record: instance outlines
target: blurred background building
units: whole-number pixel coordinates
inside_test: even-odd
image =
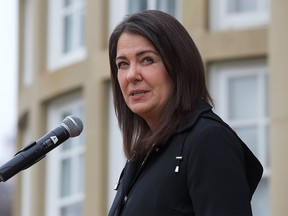
[[[261,161],[265,169],[263,178],[253,198],[253,210],[255,216],[284,215],[288,213],[288,172],[285,167],[288,163],[286,137],[288,129],[288,99],[287,95],[288,67],[288,25],[288,1],[282,0],[141,0],[19,0],[19,34],[18,131],[17,146],[18,150],[60,124],[64,117],[71,114],[79,116],[84,121],[84,131],[79,137],[71,139],[47,155],[45,159],[14,177],[15,183],[13,205],[13,216],[79,216],[106,215],[115,194],[113,189],[125,161],[122,150],[121,139],[114,113],[111,95],[108,56],[108,38],[114,26],[127,14],[148,9],[156,9],[165,11],[176,17],[187,29],[199,48],[206,66],[208,86],[215,100],[215,111],[235,129]]]

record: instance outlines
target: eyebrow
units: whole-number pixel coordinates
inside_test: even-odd
[[[141,52],[136,53],[136,56],[140,56],[146,53],[152,53],[158,56],[159,56],[159,53],[157,51],[153,50],[142,50],[144,51],[139,51]],[[115,61],[119,59],[126,59],[126,57],[124,56],[116,56],[116,57]]]

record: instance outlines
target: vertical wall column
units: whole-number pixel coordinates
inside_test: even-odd
[[[287,142],[288,138],[287,134],[288,130],[288,99],[287,94],[288,72],[288,63],[287,59],[288,53],[288,41],[287,43],[288,33],[287,22],[288,18],[287,11],[288,5],[288,1],[284,0],[273,0],[271,3],[271,20],[269,36],[270,48],[269,60],[270,68],[270,105],[271,127],[270,131],[271,133],[270,142],[271,156],[271,167],[272,175],[270,185],[272,210],[271,215],[286,215],[288,211],[288,207],[287,203],[288,197],[288,168],[287,170],[288,159],[287,155],[288,149],[288,144]]]
[[[86,23],[86,51],[87,49],[86,72],[87,80],[83,85],[83,95],[85,103],[85,123],[86,144],[85,161],[85,192],[84,215],[107,215],[106,203],[107,199],[106,185],[107,183],[107,173],[106,169],[107,165],[107,123],[108,112],[107,114],[108,91],[106,95],[105,78],[105,74],[109,74],[107,51],[108,34],[107,33],[108,26],[107,19],[108,1],[104,1],[86,0],[86,8],[87,12]]]

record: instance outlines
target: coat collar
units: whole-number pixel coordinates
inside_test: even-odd
[[[176,134],[181,133],[191,128],[195,125],[197,121],[203,113],[209,112],[212,108],[213,107],[206,102],[202,100],[198,102],[192,112],[189,113],[184,120],[177,128],[175,132]]]

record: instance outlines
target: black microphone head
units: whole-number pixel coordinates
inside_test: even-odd
[[[81,119],[75,116],[67,116],[63,121],[61,124],[61,126],[65,127],[65,128],[68,132],[71,138],[72,137],[79,136],[83,129],[83,124]]]

